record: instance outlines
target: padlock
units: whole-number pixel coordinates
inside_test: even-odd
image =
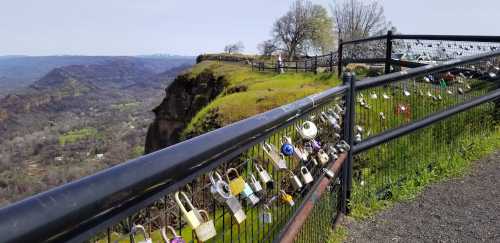
[[[322,112],[320,117],[323,122],[328,124],[333,127],[333,128],[337,130],[341,129],[341,128],[337,119],[331,115],[324,112]]]
[[[362,127],[358,125],[357,126],[356,124],[355,129],[358,133],[362,133],[364,131],[363,127]]]
[[[231,213],[238,224],[240,224],[246,219],[246,215],[242,206],[240,202],[236,197],[232,196],[225,202]]]
[[[255,193],[258,193],[262,191],[263,189],[262,185],[260,183],[255,177],[253,173],[250,173],[250,184]]]
[[[354,142],[356,143],[360,143],[362,140],[362,135],[359,133],[357,133],[354,137]]]
[[[289,176],[290,182],[293,187],[295,191],[300,190],[303,186],[300,180],[293,172],[294,171],[289,170]]]
[[[328,108],[328,114],[332,115],[336,120],[340,120],[341,118],[334,110],[330,108],[329,110]]]
[[[322,149],[320,149],[317,153],[317,157],[320,164],[323,165],[327,164],[328,163],[330,159],[327,153]]]
[[[345,140],[341,140],[337,145],[337,147],[341,153],[345,152],[350,150],[350,146]]]
[[[260,198],[255,194],[251,194],[245,199],[246,201],[248,206],[253,206],[257,205],[260,201]]]
[[[318,166],[318,162],[317,162],[316,158],[311,158],[311,162],[316,166]]]
[[[229,185],[231,193],[233,196],[237,196],[241,193],[242,193],[245,188],[245,185],[246,183],[243,178],[239,175],[238,171],[234,168],[229,168],[226,172],[226,178],[228,182],[229,180]],[[232,171],[233,175],[231,178],[230,175]]]
[[[253,191],[249,184],[245,182],[244,184],[244,188],[242,192],[241,193],[242,197],[245,198],[249,197],[251,195],[255,193]]]
[[[189,199],[187,195],[183,192],[176,192],[174,196],[176,202],[179,207],[184,218],[192,229],[194,229],[200,225],[201,223],[201,216],[198,209],[195,208]],[[179,197],[179,193],[181,193],[184,199],[188,205],[189,207],[189,211],[187,211],[180,199]]]
[[[280,190],[280,196],[279,194],[281,201],[282,199],[282,202],[286,203],[291,206],[294,206],[295,204],[292,196],[284,191],[285,190]]]
[[[294,147],[292,143],[291,138],[287,136],[283,136],[281,143],[282,145],[280,150],[282,154],[283,154],[286,156],[292,156],[294,153],[295,148]]]
[[[385,93],[384,92],[382,96],[384,100],[385,98],[386,100],[391,98],[389,97],[391,96],[389,96]]]
[[[303,184],[308,184],[312,182],[313,182],[314,179],[313,178],[306,166],[302,166],[300,169],[300,174],[301,172],[302,181],[305,183]]]
[[[458,93],[462,95],[463,93],[464,95],[464,92],[462,88],[458,88]]]
[[[317,127],[313,122],[309,121],[306,121],[300,125],[297,125],[296,128],[301,137],[307,140],[311,140],[315,138],[317,135],[318,131]]]
[[[300,147],[295,147],[294,152],[294,156],[299,160],[304,162],[308,160],[309,154],[306,150]]]
[[[270,158],[273,165],[277,170],[286,170],[287,168],[286,161],[283,154],[279,152],[273,144],[265,143],[262,146],[262,147],[264,151],[268,156]]]
[[[232,196],[230,188],[227,182],[224,181],[221,176],[218,172],[210,172],[209,175],[210,183],[211,181],[210,191],[216,201],[220,203],[223,203]],[[214,173],[216,175],[217,179],[217,181],[214,177]]]
[[[186,242],[181,236],[177,235],[177,233],[175,229],[171,226],[166,226],[168,227],[162,227],[160,228],[161,236],[165,243],[186,243]],[[167,234],[166,229],[167,229],[171,232],[172,236],[172,238],[170,239]]]
[[[216,231],[215,226],[213,222],[209,217],[208,213],[204,210],[200,210],[200,214],[202,215],[202,223],[196,228],[195,227],[195,232],[198,239],[198,240],[202,241],[206,241],[212,238],[216,235]],[[205,217],[204,219],[203,217],[204,215]]]
[[[131,233],[132,239],[135,241],[133,242],[142,243],[153,243],[153,242],[149,235],[147,234],[145,229],[144,226],[140,225],[133,225],[133,226],[130,233]],[[144,241],[137,241],[135,240],[135,236],[137,233],[137,231],[141,231],[142,235],[143,233]]]
[[[337,113],[342,114],[344,114],[345,110],[341,107],[340,106],[339,104],[335,104],[334,108],[336,109]]]
[[[270,209],[268,205],[263,205],[263,208],[261,212],[260,213],[260,217],[259,217],[261,222],[265,224],[271,224],[272,222],[272,214]]]
[[[274,182],[272,178],[269,174],[260,164],[254,163],[254,166],[261,181],[261,182],[265,184],[267,189],[273,189],[274,187]]]
[[[373,91],[370,95],[370,98],[373,99],[377,99],[378,97],[376,93],[374,92]]]
[[[310,142],[311,145],[313,149],[313,151],[319,151],[321,148],[321,143],[318,141],[314,139],[313,138]]]
[[[404,89],[403,94],[405,96],[410,96],[411,94],[408,90]]]

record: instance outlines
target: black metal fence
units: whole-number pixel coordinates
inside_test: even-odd
[[[492,103],[500,98],[498,83],[500,50],[491,50],[484,53],[408,69],[378,77],[357,81],[354,75],[346,73],[342,85],[141,157],[10,205],[0,210],[0,234],[4,242],[83,242],[137,242],[150,238],[152,242],[162,242],[162,231],[175,243],[171,230],[187,242],[328,242],[335,220],[344,213],[362,214],[367,209],[380,206],[392,199],[407,197],[406,189],[448,172],[467,156],[470,141],[492,132],[497,122],[491,115],[499,107]],[[357,61],[380,57],[380,46],[371,47],[374,53],[367,56],[356,56],[355,52],[365,49],[356,42],[343,44],[342,49],[349,49],[341,59]],[[179,190],[194,206],[182,211],[174,197]],[[319,57],[314,62],[317,67],[326,64]],[[359,45],[351,50],[346,45]],[[389,65],[396,66],[391,56]],[[220,180],[214,172],[221,174]],[[376,42],[383,39],[371,39]]]

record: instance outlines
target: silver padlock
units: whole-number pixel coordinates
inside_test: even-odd
[[[254,192],[257,193],[261,192],[263,189],[262,185],[260,183],[256,178],[253,173],[250,173],[250,184]]]
[[[256,205],[260,202],[260,198],[255,194],[250,194],[246,199],[247,205],[251,206],[255,206]]]
[[[307,140],[311,140],[315,138],[317,136],[318,132],[317,126],[312,122],[310,121],[306,121],[301,124],[296,126],[296,129],[302,138]]]
[[[230,198],[225,202],[234,218],[237,222],[239,224],[240,224],[246,219],[246,215],[242,206],[238,199],[235,197],[233,196]]]
[[[321,165],[324,165],[328,163],[330,159],[327,153],[322,149],[320,149],[317,154],[317,156],[318,160]]]
[[[284,155],[280,153],[274,145],[266,142],[262,146],[262,147],[264,151],[268,156],[270,158],[273,165],[277,170],[286,170],[287,168],[285,157]]]
[[[141,243],[153,243],[152,239],[150,237],[147,233],[144,227],[145,226],[139,225],[133,225],[132,229],[131,230],[131,235],[134,242]],[[135,240],[135,236],[137,233],[137,231],[141,231],[142,234],[145,240],[143,241],[137,241]]]
[[[232,196],[230,191],[229,184],[222,179],[221,175],[217,172],[210,172],[209,175],[210,183],[211,181],[210,191],[216,201],[220,203],[224,203]],[[214,179],[214,175],[218,178],[216,179],[215,177]]]
[[[313,182],[314,179],[313,178],[306,166],[302,166],[300,169],[300,174],[301,172],[302,181],[305,183],[303,184],[308,184],[312,182]]]
[[[208,214],[205,210],[199,210],[200,214],[201,216],[202,214],[202,219],[201,217],[202,222],[196,229],[195,227],[195,232],[198,239],[199,240],[204,242],[216,236],[216,231],[215,226],[213,222],[210,218]]]
[[[350,146],[345,140],[341,140],[336,146],[340,153],[343,153],[350,150]]]
[[[294,155],[298,160],[303,161],[307,161],[309,156],[309,153],[303,148],[299,146],[296,146],[294,150]]]
[[[266,185],[266,188],[270,189],[274,188],[274,182],[272,178],[267,171],[268,170],[264,170],[264,169],[260,164],[254,163],[254,166],[260,179],[262,183]]]
[[[182,237],[178,235],[175,229],[171,226],[164,227],[164,226],[160,228],[160,230],[161,236],[165,243],[186,243],[186,242]],[[170,239],[167,234],[166,229],[167,229],[171,232],[172,236],[172,238]]]
[[[290,182],[293,187],[295,191],[300,190],[303,186],[300,180],[293,172],[293,171],[290,170],[288,171],[290,175],[289,176]]]
[[[262,211],[260,213],[260,217],[259,217],[261,222],[265,224],[272,224],[272,214],[270,209],[268,205],[263,205]]]

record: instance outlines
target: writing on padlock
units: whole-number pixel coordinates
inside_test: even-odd
[[[241,193],[242,193],[245,188],[246,183],[243,178],[239,175],[238,171],[234,168],[229,168],[226,172],[226,178],[229,182],[230,192],[231,190],[232,195],[237,196]]]
[[[271,224],[272,222],[272,214],[270,209],[268,205],[264,204],[261,212],[260,213],[260,217],[259,217],[261,222],[265,224]]]
[[[322,149],[320,149],[317,154],[317,156],[318,160],[321,165],[324,165],[329,162],[330,159],[327,153]]]
[[[161,236],[165,243],[186,243],[186,242],[182,237],[178,235],[175,229],[171,226],[166,226],[168,227],[162,227],[160,228]],[[172,235],[172,238],[169,238],[167,233],[166,230],[167,228]]]
[[[292,196],[284,191],[285,190],[280,190],[279,195],[280,198],[282,202],[283,202],[289,205],[290,206],[294,206],[295,204]]]
[[[265,184],[268,189],[273,189],[274,187],[274,182],[272,178],[267,171],[268,170],[264,170],[264,169],[260,164],[256,163],[254,163],[254,166],[261,181],[261,182]]]
[[[294,171],[288,170],[289,175],[289,179],[291,184],[295,191],[300,190],[302,187],[303,186],[300,180],[293,172]]]
[[[208,214],[205,210],[199,210],[201,217],[201,223],[196,229],[195,227],[195,232],[198,239],[198,240],[202,241],[206,241],[216,236],[216,231],[215,226],[213,222],[210,218]]]
[[[287,136],[283,136],[281,143],[282,145],[280,150],[282,154],[283,154],[286,156],[291,156],[294,154],[294,150],[295,150],[294,146],[292,143],[292,142],[291,138]]]
[[[216,201],[220,203],[225,203],[227,199],[229,199],[232,195],[231,196],[231,191],[228,183],[223,180],[221,176],[218,172],[210,172],[209,175],[210,183],[211,181],[210,191]]]
[[[255,193],[258,193],[262,191],[263,189],[262,185],[261,184],[256,178],[253,173],[250,173],[249,175],[250,180],[250,184]]]
[[[303,184],[308,184],[312,182],[314,180],[311,174],[305,165],[300,168],[300,172],[302,179],[302,181],[305,183]]]
[[[282,153],[279,152],[273,144],[270,144],[266,142],[262,145],[262,147],[264,151],[271,160],[271,162],[276,169],[279,170],[286,170],[287,168],[285,157]]]
[[[201,223],[201,216],[199,210],[193,206],[192,202],[190,201],[188,197],[185,193],[181,191],[182,192],[177,192],[174,194],[174,198],[176,202],[182,213],[185,220],[192,229],[194,229],[198,227]],[[186,209],[179,196],[179,194],[182,195],[182,196],[184,200],[187,204],[189,208],[189,211]]]
[[[145,226],[139,225],[133,225],[133,226],[130,233],[134,242],[141,243],[151,243],[153,242],[149,235],[147,233],[144,227]],[[137,231],[141,231],[142,234],[144,238],[144,241],[137,241],[135,240],[135,236],[137,233]]]
[[[318,131],[317,127],[313,122],[309,121],[306,121],[301,124],[296,126],[296,129],[297,131],[303,139],[310,140],[314,139],[317,135]]]

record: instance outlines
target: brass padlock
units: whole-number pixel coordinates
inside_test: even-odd
[[[210,191],[216,201],[220,203],[224,203],[232,196],[231,193],[230,189],[229,184],[224,181],[221,176],[218,172],[210,172],[209,175],[210,183],[211,181]],[[216,177],[218,178],[214,178],[214,174]]]
[[[161,227],[160,230],[161,236],[165,243],[186,243],[186,242],[182,237],[178,235],[175,229],[171,226],[166,226],[168,227]],[[166,229],[167,229],[171,232],[172,236],[172,238],[169,238],[167,234]]]
[[[147,234],[145,229],[144,226],[140,225],[133,225],[133,226],[130,233],[131,233],[132,239],[135,241],[133,242],[142,243],[153,243],[153,242],[149,235]],[[141,231],[142,235],[143,233],[144,241],[137,241],[135,240],[135,236],[137,233],[137,231]]]
[[[279,194],[281,201],[282,199],[282,202],[286,203],[290,206],[294,206],[295,204],[293,198],[290,194],[287,194],[284,190],[280,190],[280,196]]]
[[[260,164],[254,163],[254,166],[261,181],[261,182],[265,184],[268,189],[272,189],[274,186],[274,182],[272,178],[269,174]]]
[[[318,132],[317,126],[312,122],[310,121],[306,121],[300,125],[297,125],[296,128],[297,131],[303,139],[310,140],[314,139],[317,136]]]
[[[282,153],[280,153],[274,145],[266,142],[262,146],[262,147],[264,151],[268,156],[271,160],[271,162],[276,169],[279,170],[286,170],[287,168],[285,157]]]
[[[330,159],[327,153],[322,149],[320,149],[317,154],[317,156],[318,160],[321,165],[324,165],[328,163]]]
[[[243,178],[239,175],[238,171],[234,168],[229,168],[226,172],[226,178],[229,182],[230,192],[231,190],[232,195],[237,196],[241,193],[242,193],[245,188],[245,185],[246,183]],[[232,171],[233,175],[231,178],[230,175]]]
[[[262,211],[260,213],[260,217],[259,217],[261,222],[265,224],[272,224],[272,214],[270,209],[268,205],[263,205]]]
[[[295,191],[300,190],[303,186],[300,180],[293,172],[294,171],[288,170],[289,174],[290,183],[291,183]]]
[[[306,166],[302,166],[300,169],[300,174],[301,172],[302,181],[305,183],[303,184],[308,184],[312,182],[313,182],[314,179],[313,178]]]
[[[216,236],[216,231],[215,226],[213,222],[209,217],[208,213],[204,210],[200,210],[200,214],[202,215],[202,222],[196,229],[195,227],[195,232],[198,239],[198,240],[203,241],[207,241],[215,236]]]
[[[260,183],[256,178],[253,173],[248,174],[250,175],[250,184],[254,192],[257,193],[261,192],[263,189],[262,185]]]
[[[230,198],[225,202],[234,218],[237,222],[239,224],[240,224],[246,219],[246,215],[242,206],[238,199],[235,197],[233,196]]]
[[[194,229],[198,227],[201,223],[201,216],[198,209],[195,208],[189,199],[187,195],[183,192],[176,192],[174,196],[176,202],[179,207],[184,218],[192,229]],[[185,208],[179,197],[179,194],[181,194],[188,205],[189,207],[189,211]]]

